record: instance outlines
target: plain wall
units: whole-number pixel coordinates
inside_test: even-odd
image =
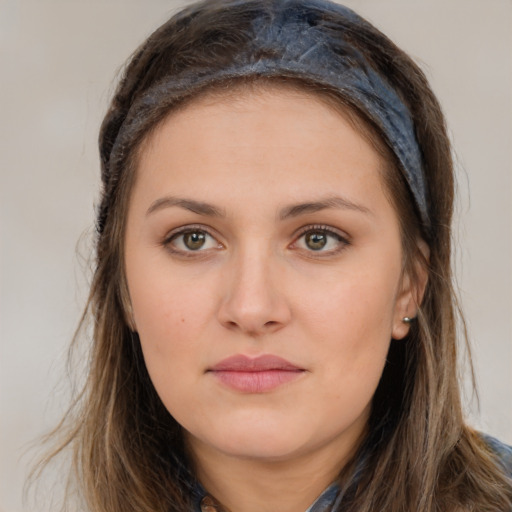
[[[0,512],[21,512],[21,490],[30,457],[21,457],[30,441],[53,426],[66,405],[68,381],[65,370],[66,352],[88,291],[83,269],[90,254],[87,234],[77,250],[77,240],[92,229],[100,173],[96,144],[98,128],[112,90],[114,73],[140,42],[182,2],[157,0],[0,0],[0,202]],[[474,425],[512,444],[512,85],[512,2],[506,0],[354,0],[345,2],[375,23],[421,64],[444,106],[457,158],[459,189],[457,250],[455,261],[473,349],[481,402],[480,415],[474,403],[468,407]]]

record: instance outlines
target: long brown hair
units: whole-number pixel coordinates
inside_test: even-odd
[[[410,110],[423,159],[429,202],[430,230],[425,232],[391,149],[364,112],[356,111],[339,92],[303,79],[277,76],[268,80],[294,87],[317,95],[347,111],[364,135],[370,137],[388,164],[383,177],[401,223],[405,270],[412,276],[420,264],[428,269],[428,282],[418,317],[405,341],[392,341],[386,366],[373,402],[369,433],[354,460],[343,470],[345,497],[340,509],[360,512],[391,511],[502,511],[512,506],[512,484],[481,437],[464,424],[459,391],[456,332],[458,309],[452,283],[451,264],[451,228],[454,188],[450,146],[441,109],[424,76],[412,60],[369,23],[328,14],[323,22],[346,31],[345,37],[363,54],[371,67],[389,83]],[[129,316],[130,305],[125,282],[123,252],[126,212],[137,167],[137,158],[145,140],[171,110],[214,88],[228,89],[243,86],[243,80],[230,80],[200,88],[190,84],[180,89],[180,96],[158,98],[157,107],[143,117],[120,152],[118,136],[133,104],[152,86],[181,74],[220,69],[235,60],[241,48],[251,43],[251,20],[256,12],[270,11],[279,0],[207,0],[188,7],[155,31],[134,54],[125,69],[103,123],[99,140],[102,166],[103,189],[98,218],[95,273],[82,327],[92,320],[93,330],[87,382],[52,438],[59,441],[48,459],[71,446],[75,481],[89,509],[95,512],[162,512],[190,510],[190,487],[193,483],[182,441],[180,427],[159,400],[146,370],[137,335],[130,329]],[[428,262],[417,244],[421,237],[429,246]],[[353,468],[362,459],[365,465],[354,473]]]

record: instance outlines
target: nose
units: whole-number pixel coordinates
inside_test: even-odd
[[[257,337],[278,331],[290,322],[291,316],[291,310],[284,292],[284,275],[277,262],[273,261],[271,257],[265,254],[253,254],[239,255],[234,263],[230,263],[228,275],[224,274],[223,293],[218,312],[219,322],[225,327],[231,330],[237,330],[252,337]]]

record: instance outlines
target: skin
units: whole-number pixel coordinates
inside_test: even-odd
[[[168,410],[184,428],[188,447],[201,483],[227,510],[240,512],[267,511],[297,512],[306,509],[337,475],[365,434],[371,401],[382,372],[391,338],[401,339],[409,329],[402,321],[403,316],[414,316],[417,290],[402,273],[402,252],[398,219],[383,187],[381,157],[347,119],[315,97],[288,89],[266,87],[256,90],[242,90],[228,96],[202,97],[173,113],[154,131],[142,150],[129,208],[125,244],[126,275],[131,302],[133,327],[139,334],[146,364],[155,388]],[[252,357],[267,354],[279,355],[302,370],[296,379],[265,392],[242,392],[225,385],[209,369],[220,361],[237,353]],[[186,245],[182,227],[204,236],[204,245],[193,251]],[[311,249],[311,234],[327,242],[323,248]],[[198,208],[197,201],[215,207],[214,212]],[[316,209],[292,206],[317,203]]]

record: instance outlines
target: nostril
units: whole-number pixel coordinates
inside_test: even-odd
[[[249,286],[240,287],[230,291],[221,301],[218,307],[217,318],[222,326],[231,331],[239,330],[251,336],[274,333],[287,324],[290,319],[290,312],[287,303],[281,295],[274,294],[260,283],[261,288],[252,293],[253,289]]]

